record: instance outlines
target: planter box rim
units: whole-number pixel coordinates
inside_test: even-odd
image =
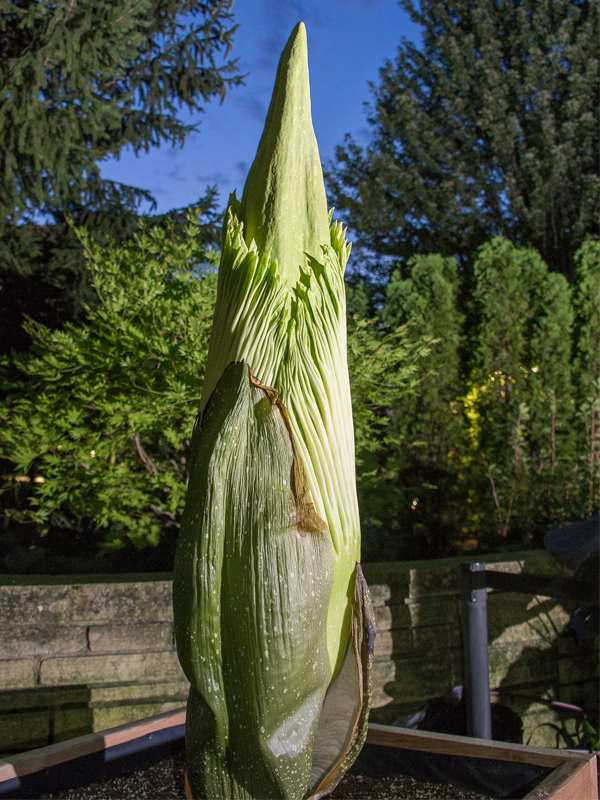
[[[370,723],[366,743],[395,748],[530,764],[552,768],[552,772],[531,792],[522,800],[535,800],[541,798],[560,800],[577,797],[577,800],[598,800],[596,758],[594,754],[520,745],[453,735],[441,734]],[[0,795],[4,794],[3,787],[12,792],[18,779],[87,755],[101,752],[115,747],[131,745],[135,750],[135,740],[157,733],[179,728],[185,724],[185,707],[138,721],[33,750],[0,760]]]

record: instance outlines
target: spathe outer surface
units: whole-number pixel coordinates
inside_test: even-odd
[[[333,578],[333,557],[330,537],[324,532],[304,532],[296,522],[297,495],[306,496],[301,487],[296,494],[290,482],[294,472],[294,451],[283,411],[273,396],[254,382],[245,363],[229,366],[218,385],[194,436],[190,484],[174,568],[174,611],[178,656],[191,685],[186,732],[188,774],[192,788],[208,798],[302,798],[310,781],[313,746],[323,701],[331,676],[326,645],[327,606]]]
[[[314,800],[331,790],[357,755],[365,735],[370,698],[370,673],[374,627],[368,592],[359,566],[360,538],[355,478],[352,414],[347,365],[346,316],[343,276],[349,251],[340,222],[329,225],[322,174],[311,120],[305,29],[298,24],[282,56],[265,130],[240,203],[231,196],[224,227],[217,298],[200,410],[193,437],[189,484],[174,568],[174,614],[178,656],[190,683],[186,744],[190,797]]]

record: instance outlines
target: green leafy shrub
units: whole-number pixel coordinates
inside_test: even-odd
[[[200,219],[190,210],[182,236],[173,236],[173,227],[142,227],[136,237],[123,243],[100,247],[83,231],[79,231],[100,304],[89,312],[88,325],[67,324],[61,331],[51,331],[38,323],[28,323],[34,345],[31,352],[4,359],[6,399],[0,410],[3,426],[0,438],[2,456],[12,464],[3,486],[6,518],[18,522],[30,522],[41,535],[54,531],[99,531],[100,552],[123,548],[128,543],[139,549],[158,544],[160,535],[176,524],[184,502],[189,441],[201,389],[216,289],[213,254],[202,246]]]
[[[218,254],[204,246],[201,219],[190,209],[185,225],[144,226],[133,239],[101,246],[79,229],[100,304],[88,312],[87,325],[68,324],[56,332],[30,321],[27,328],[35,343],[31,351],[3,358],[4,399],[0,405],[0,453],[5,462],[2,491],[3,521],[2,570],[21,572],[114,569],[170,569],[186,490],[190,439],[201,393],[217,284],[214,268]],[[348,322],[349,356],[357,446],[359,487],[371,484],[370,455],[384,447],[390,406],[399,392],[415,390],[415,364],[427,349],[426,342],[410,342],[406,326],[386,326],[377,321],[352,317]]]
[[[436,343],[417,365],[418,390],[412,394],[399,392],[392,405],[385,448],[378,453],[366,504],[361,500],[370,545],[377,559],[436,557],[471,550],[482,552],[541,545],[541,537],[551,527],[591,515],[599,505],[598,463],[600,456],[600,244],[589,238],[576,254],[577,271],[573,285],[548,268],[535,249],[516,246],[499,236],[478,249],[471,278],[458,270],[455,261],[438,255],[416,256],[397,269],[387,288],[384,318],[395,325],[408,324],[408,339],[412,344],[432,336]]]

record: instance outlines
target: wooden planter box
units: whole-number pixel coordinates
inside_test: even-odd
[[[148,766],[182,748],[185,725],[185,708],[104,731],[90,734],[0,760],[0,797],[31,798],[47,793],[130,772]],[[502,763],[508,774],[514,765],[535,765],[552,770],[522,800],[598,800],[596,755],[520,745],[371,724],[368,731],[367,744],[381,750],[384,759],[388,747],[400,752],[410,751],[414,754],[437,754],[442,757],[484,759]]]

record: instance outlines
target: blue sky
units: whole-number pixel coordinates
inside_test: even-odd
[[[295,24],[301,20],[307,26],[313,121],[323,164],[333,157],[336,145],[341,144],[346,133],[351,133],[360,144],[366,144],[369,136],[364,103],[370,101],[369,81],[377,82],[379,70],[386,58],[393,59],[403,36],[415,42],[419,41],[420,28],[414,25],[395,0],[236,0],[233,9],[238,28],[230,57],[239,59],[240,73],[248,73],[244,85],[231,89],[222,105],[217,100],[205,105],[205,113],[193,116],[182,115],[186,121],[200,122],[199,133],[190,135],[183,147],[164,146],[136,156],[129,150],[122,151],[120,160],[111,159],[101,163],[101,176],[149,190],[157,200],[156,214],[191,204],[204,194],[206,185],[218,185],[220,205],[224,206],[231,191],[237,188],[239,197],[262,131],[273,86],[279,56]]]

